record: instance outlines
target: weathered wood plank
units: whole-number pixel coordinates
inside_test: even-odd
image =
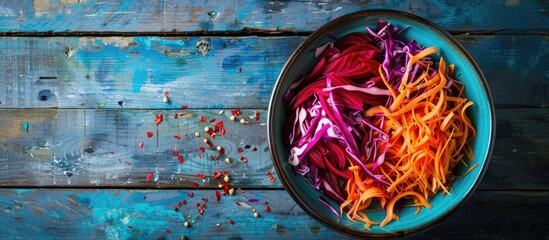
[[[546,1],[488,1],[434,2],[417,0],[405,1],[352,1],[348,0],[332,2],[298,1],[247,1],[243,0],[226,2],[206,1],[189,2],[169,0],[147,1],[142,0],[138,1],[60,0],[7,0],[0,5],[0,31],[45,32],[68,32],[97,31],[104,32],[163,32],[222,31],[235,31],[247,28],[259,28],[268,31],[312,31],[328,21],[348,13],[368,9],[393,9],[409,12],[426,18],[448,29],[461,31],[478,30],[527,29],[536,30],[546,28],[548,21],[547,11],[549,7]]]
[[[123,108],[172,109],[187,105],[192,108],[267,108],[274,83],[283,65],[291,53],[302,41],[303,37],[222,37],[200,38],[122,37],[97,38],[93,37],[65,37],[45,38],[23,37],[0,37],[1,54],[0,65],[0,96],[0,108],[44,108],[48,107],[65,108]],[[488,80],[497,106],[518,106],[541,107],[548,105],[549,62],[543,60],[549,58],[549,38],[537,35],[477,36],[459,35],[459,39],[477,60]],[[162,102],[165,91],[170,93],[171,103]],[[197,51],[197,44],[203,48],[211,47],[209,51],[203,51],[205,57]]]
[[[270,170],[278,180],[268,150],[265,109],[241,109],[242,113],[251,123],[245,124],[228,120],[231,114],[228,109],[220,116],[218,110],[198,110],[158,111],[101,109],[97,110],[63,109],[0,110],[0,122],[4,123],[0,128],[0,186],[20,186],[97,187],[193,188],[193,182],[197,182],[202,187],[217,187],[221,179],[212,179],[215,172],[231,172],[231,185],[246,188],[282,188],[280,181],[271,182],[267,174]],[[497,109],[497,137],[490,167],[481,185],[481,189],[549,190],[549,174],[544,170],[549,168],[549,130],[546,126],[549,118],[549,109]],[[205,126],[213,127],[221,119],[227,131],[226,135],[219,134],[211,140],[213,144],[223,146],[226,155],[233,160],[230,164],[225,162],[223,156],[218,160],[211,159],[219,153],[203,143]],[[156,113],[165,113],[164,122],[157,127],[154,121]],[[181,165],[173,154],[174,149],[185,158]],[[174,113],[189,113],[188,117],[173,118]],[[256,112],[260,112],[260,121],[253,120]],[[204,180],[197,178],[197,173],[207,176]],[[149,173],[153,174],[151,181],[145,182]],[[206,116],[206,123],[200,122],[200,116]],[[153,138],[146,137],[149,130],[154,134]],[[246,157],[248,162],[243,164],[240,157]],[[182,136],[181,141],[174,138],[175,134]],[[194,137],[195,132],[200,132],[202,137]],[[144,142],[144,147],[140,149],[139,142]],[[205,147],[205,154],[200,150],[200,146]],[[212,124],[208,121],[213,118],[217,119]],[[238,148],[242,148],[243,152],[238,152]]]
[[[0,194],[0,209],[2,213],[0,228],[3,237],[11,239],[54,238],[131,239],[156,239],[160,238],[175,239],[185,236],[192,240],[204,238],[204,231],[208,232],[207,238],[232,238],[251,239],[261,236],[265,238],[304,239],[344,239],[344,236],[328,229],[308,216],[283,190],[249,190],[244,193],[238,192],[231,196],[222,196],[220,201],[216,202],[213,190],[192,191],[195,197],[190,198],[184,190],[135,191],[129,190],[33,189],[1,189]],[[407,237],[411,239],[452,239],[491,238],[504,239],[529,238],[546,234],[544,220],[549,212],[548,208],[541,207],[549,201],[549,192],[480,192],[475,193],[469,201],[441,223],[430,230]],[[196,203],[208,205],[202,215],[198,214]],[[260,218],[254,218],[252,209],[256,209],[260,214]],[[187,204],[174,209],[182,200],[187,200]],[[185,220],[191,223],[189,228],[184,227]],[[270,206],[271,212],[264,211],[265,206]],[[257,199],[259,202],[250,202],[249,199]],[[234,225],[229,224],[230,219],[234,221]],[[208,199],[206,204],[201,198]]]
[[[212,179],[216,172],[229,172],[231,176],[231,184],[237,187],[280,187],[279,183],[274,185],[267,175],[270,170],[277,179],[268,150],[268,144],[266,138],[266,110],[241,109],[241,115],[234,122],[230,120],[231,112],[229,108],[220,115],[220,110],[143,111],[121,110],[92,110],[31,109],[27,110],[4,110],[0,112],[0,121],[5,123],[0,129],[0,186],[96,186],[125,187],[192,187],[195,181],[202,187],[217,187],[224,178]],[[221,121],[227,134],[218,131],[213,138],[205,131],[205,127],[216,128]],[[155,124],[156,114],[163,114],[163,121],[160,125]],[[205,179],[197,178],[198,174],[206,175]],[[222,154],[217,150],[217,146],[223,147]],[[211,142],[212,147],[205,143],[205,138]],[[241,123],[242,118],[250,123],[245,124]],[[206,118],[205,122],[201,122],[202,115]],[[153,177],[147,182],[149,174]],[[183,163],[178,160],[181,155]],[[226,162],[226,158],[230,159],[230,163]],[[202,136],[196,137],[197,132]]]

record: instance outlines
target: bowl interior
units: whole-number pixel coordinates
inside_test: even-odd
[[[307,39],[290,58],[284,67],[275,86],[269,109],[269,123],[268,130],[271,152],[277,172],[287,190],[306,212],[316,219],[328,226],[343,233],[358,236],[368,236],[382,234],[401,234],[417,230],[430,225],[457,207],[473,192],[485,171],[491,151],[494,132],[494,116],[492,100],[483,75],[474,61],[466,51],[448,34],[438,27],[427,21],[412,15],[394,11],[378,10],[369,10],[344,16],[327,24],[313,33]],[[384,227],[374,226],[369,230],[365,229],[363,224],[351,222],[346,216],[339,218],[319,202],[318,198],[323,195],[298,176],[287,162],[289,154],[283,131],[288,115],[287,103],[282,98],[297,76],[307,74],[314,66],[316,62],[310,50],[329,41],[327,33],[331,32],[340,37],[352,32],[364,31],[366,26],[374,30],[380,18],[400,27],[410,26],[408,30],[404,33],[403,38],[408,40],[414,39],[424,46],[433,46],[438,48],[441,56],[450,64],[456,64],[454,78],[461,82],[465,83],[465,93],[469,100],[473,101],[474,105],[469,108],[468,113],[472,120],[477,131],[477,137],[472,143],[475,156],[474,161],[465,160],[469,165],[478,164],[476,168],[464,177],[456,180],[449,195],[443,196],[439,193],[429,200],[433,207],[429,209],[422,209],[419,214],[415,216],[415,208],[402,208],[398,214],[401,220],[392,222]],[[382,220],[385,216],[384,211],[376,211],[367,215],[374,220]],[[467,167],[459,167],[456,175],[462,175],[467,171]],[[329,201],[335,209],[339,209],[338,205]]]

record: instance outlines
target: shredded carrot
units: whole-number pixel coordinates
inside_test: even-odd
[[[463,95],[463,86],[455,81],[448,87],[450,78],[454,71],[454,65],[447,66],[442,58],[434,75],[428,63],[422,62],[422,58],[438,52],[436,48],[426,48],[414,56],[410,55],[400,86],[392,87],[381,66],[379,68],[382,83],[389,89],[393,102],[387,107],[378,105],[365,110],[364,117],[370,118],[376,126],[380,126],[383,131],[389,134],[384,162],[372,170],[374,174],[383,176],[390,185],[379,184],[364,176],[360,168],[350,163],[350,170],[353,176],[347,180],[345,187],[348,197],[340,206],[340,211],[346,213],[350,220],[363,222],[366,228],[376,225],[383,227],[390,222],[399,218],[396,214],[395,207],[406,206],[400,201],[412,201],[408,206],[416,207],[416,215],[423,207],[432,208],[428,200],[440,191],[449,195],[452,181],[456,177],[453,171],[458,164],[462,163],[467,166],[463,160],[464,156],[472,160],[474,159],[471,142],[476,137],[476,131],[466,113],[466,109],[474,104]],[[366,211],[378,204],[385,210],[386,215],[382,222],[371,220]],[[427,65],[424,72],[414,75],[410,74],[414,64]],[[476,164],[469,169],[466,174],[474,168]]]

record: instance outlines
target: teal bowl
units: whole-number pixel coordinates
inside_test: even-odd
[[[376,237],[399,236],[425,229],[440,221],[464,203],[476,189],[488,167],[495,134],[495,116],[492,98],[486,81],[478,65],[464,47],[442,28],[427,20],[405,12],[386,10],[367,10],[346,15],[329,22],[312,33],[294,52],[284,66],[275,85],[270,101],[268,113],[268,137],[273,163],[278,175],[286,190],[297,203],[313,218],[330,228],[346,235],[356,237]],[[403,207],[398,214],[401,219],[392,221],[384,227],[373,226],[368,231],[362,223],[354,223],[345,216],[339,218],[326,207],[319,202],[317,198],[329,199],[294,172],[292,166],[287,162],[289,155],[289,148],[284,137],[284,129],[289,114],[288,104],[283,97],[297,76],[309,73],[315,65],[311,50],[329,41],[328,34],[332,33],[336,36],[343,36],[351,32],[364,31],[366,26],[375,30],[378,20],[385,20],[396,26],[409,28],[402,37],[409,40],[414,39],[424,46],[433,46],[439,49],[439,54],[448,62],[456,65],[454,76],[457,80],[465,83],[465,96],[475,104],[467,110],[477,132],[477,136],[472,145],[475,156],[474,162],[479,165],[462,178],[456,179],[449,195],[444,196],[440,193],[429,199],[432,209],[423,209],[417,216],[414,208]],[[381,210],[367,215],[374,220],[382,220],[385,216],[385,212]],[[466,167],[458,167],[456,175],[463,175],[467,171]],[[338,205],[334,202],[328,201],[335,209],[339,209]]]

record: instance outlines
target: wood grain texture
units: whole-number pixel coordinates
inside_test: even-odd
[[[195,181],[203,188],[216,188],[221,180],[212,178],[215,172],[231,172],[231,182],[235,187],[254,188],[282,188],[278,180],[273,183],[266,174],[270,171],[277,178],[268,149],[266,122],[266,111],[261,109],[241,109],[242,116],[251,123],[242,125],[238,120],[234,122],[229,121],[230,109],[225,110],[220,116],[219,110],[195,110],[161,111],[101,109],[95,110],[67,109],[21,109],[0,111],[0,122],[4,123],[0,128],[0,185],[13,187],[24,186],[146,188],[192,188]],[[544,170],[549,168],[549,130],[546,126],[549,118],[549,109],[501,109],[497,109],[497,136],[490,166],[480,188],[494,190],[549,190],[549,174]],[[226,152],[217,160],[211,159],[219,153],[203,143],[205,126],[213,128],[218,121],[222,121],[228,133],[211,138],[211,144],[223,146]],[[158,126],[153,122],[157,113],[164,114],[164,122]],[[185,158],[181,165],[173,154],[174,149]],[[185,117],[173,118],[174,113],[190,114]],[[255,121],[255,112],[260,112],[261,120]],[[146,182],[148,173],[153,173],[153,180]],[[151,139],[146,135],[149,130],[155,135]],[[207,179],[198,179],[197,174],[204,174]],[[240,161],[241,156],[247,158],[247,164]],[[233,161],[229,164],[224,161],[226,156]],[[205,116],[206,122],[200,122],[200,116]],[[201,138],[194,137],[195,132],[201,133]],[[174,135],[182,136],[181,140],[174,139]],[[144,148],[139,148],[139,142],[144,142]],[[199,149],[205,147],[204,153]]]
[[[436,2],[417,0],[399,1],[395,0],[383,1],[355,1],[349,0],[329,2],[307,1],[248,1],[240,0],[221,3],[217,1],[194,1],[186,2],[173,0],[139,1],[122,0],[118,1],[78,0],[7,0],[0,3],[0,31],[43,32],[53,31],[58,32],[175,32],[212,31],[236,31],[244,29],[258,29],[275,32],[286,31],[310,31],[335,18],[356,11],[368,9],[393,9],[409,12],[428,19],[450,30],[465,31],[497,31],[509,29],[528,29],[532,30],[543,29],[549,22],[547,12],[549,7],[546,1],[460,1]]]
[[[0,108],[97,108],[101,106],[105,108],[177,109],[182,105],[187,105],[191,108],[267,108],[274,84],[286,60],[302,41],[303,37],[220,37],[202,38],[120,37],[59,37],[49,38],[27,37],[0,37],[0,53],[3,57],[0,61],[0,85]],[[549,58],[549,38],[542,35],[477,36],[459,35],[459,39],[471,53],[483,70],[497,106],[543,107],[548,105],[549,62],[543,60]],[[171,103],[162,102],[165,91],[170,93]]]
[[[244,193],[238,192],[231,196],[222,196],[218,203],[212,190],[193,191],[192,199],[185,190],[158,190],[154,191],[138,190],[24,189],[1,189],[0,194],[0,210],[3,216],[0,221],[0,234],[3,238],[16,239],[48,238],[129,239],[178,239],[182,236],[192,239],[212,238],[253,239],[259,236],[270,239],[346,239],[343,235],[332,231],[311,218],[282,190],[249,190]],[[548,208],[540,207],[549,201],[549,193],[545,192],[530,193],[509,191],[503,192],[487,192],[479,191],[474,194],[470,200],[439,224],[427,231],[406,237],[409,239],[468,239],[473,237],[503,239],[530,238],[544,234],[545,221],[549,213]],[[202,215],[198,214],[197,203],[206,205]],[[253,208],[260,213],[260,218],[253,218]],[[174,209],[185,199],[187,204]],[[189,228],[184,227],[185,220],[191,223]],[[271,212],[264,211],[265,206],[270,206]],[[229,224],[230,219],[234,221],[234,225]]]

